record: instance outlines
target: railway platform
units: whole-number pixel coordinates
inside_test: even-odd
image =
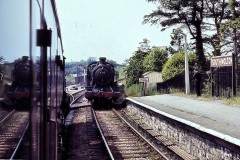
[[[150,96],[140,97],[132,97],[127,99],[145,107],[150,107],[155,109],[163,113],[164,115],[186,124],[205,132],[226,140],[239,146],[240,146],[240,105],[230,105],[226,104],[221,101],[217,100],[209,100],[207,101],[192,97],[177,96],[173,95],[165,94],[163,95]]]

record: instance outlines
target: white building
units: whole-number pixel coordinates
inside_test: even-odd
[[[147,88],[151,87],[155,88],[157,87],[157,83],[162,82],[163,82],[162,76],[160,72],[150,71],[149,72],[145,72],[143,75],[143,77],[147,77],[148,78],[147,87]]]

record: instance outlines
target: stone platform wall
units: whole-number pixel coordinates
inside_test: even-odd
[[[214,136],[187,125],[183,123],[162,115],[132,102],[128,100],[125,110],[132,115],[141,119],[145,123],[150,126],[161,135],[180,146],[184,150],[194,156],[204,160],[240,160],[240,146],[236,146],[236,145]]]

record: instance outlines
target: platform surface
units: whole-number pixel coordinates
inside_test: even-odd
[[[211,100],[207,101],[196,98],[187,97],[181,96],[176,96],[168,94],[151,96],[139,97],[130,97],[128,98],[147,105],[166,113],[194,123],[204,127],[211,130],[216,131],[220,133],[240,140],[240,105],[229,105],[222,102],[224,101]]]

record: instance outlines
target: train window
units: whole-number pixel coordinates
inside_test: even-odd
[[[29,133],[30,120],[32,81],[33,77],[31,73],[32,69],[30,53],[30,22],[29,18],[30,12],[30,8],[29,1],[27,0],[18,1],[14,0],[10,0],[6,1],[0,1],[0,20],[1,18],[0,41],[1,46],[0,49],[0,73],[1,77],[0,88],[0,122],[1,128],[0,135],[0,142],[5,145],[0,145],[0,159],[7,159],[16,158],[24,152],[19,148],[24,148],[23,144],[21,147],[17,145],[21,139],[21,137],[23,141],[30,141],[30,136],[26,136],[27,133]],[[30,153],[29,151],[27,156],[29,157]]]
[[[0,159],[25,159],[26,156],[29,159],[59,159],[60,154],[58,150],[60,141],[56,135],[60,135],[61,118],[64,114],[61,109],[61,104],[64,98],[64,75],[63,71],[64,63],[63,50],[59,29],[60,29],[54,0],[24,0],[20,1],[12,0],[0,1],[0,17],[1,21],[0,40],[0,94],[0,124],[2,128],[0,132],[0,141],[7,145],[0,145]],[[36,30],[49,31],[51,40],[46,46],[42,45],[36,45],[37,36]],[[26,142],[16,147],[20,139]],[[59,62],[55,63],[56,56],[59,56]],[[11,132],[16,130],[19,132]],[[12,136],[8,136],[10,132]],[[3,125],[9,127],[2,127]],[[8,116],[11,118],[6,118]]]

